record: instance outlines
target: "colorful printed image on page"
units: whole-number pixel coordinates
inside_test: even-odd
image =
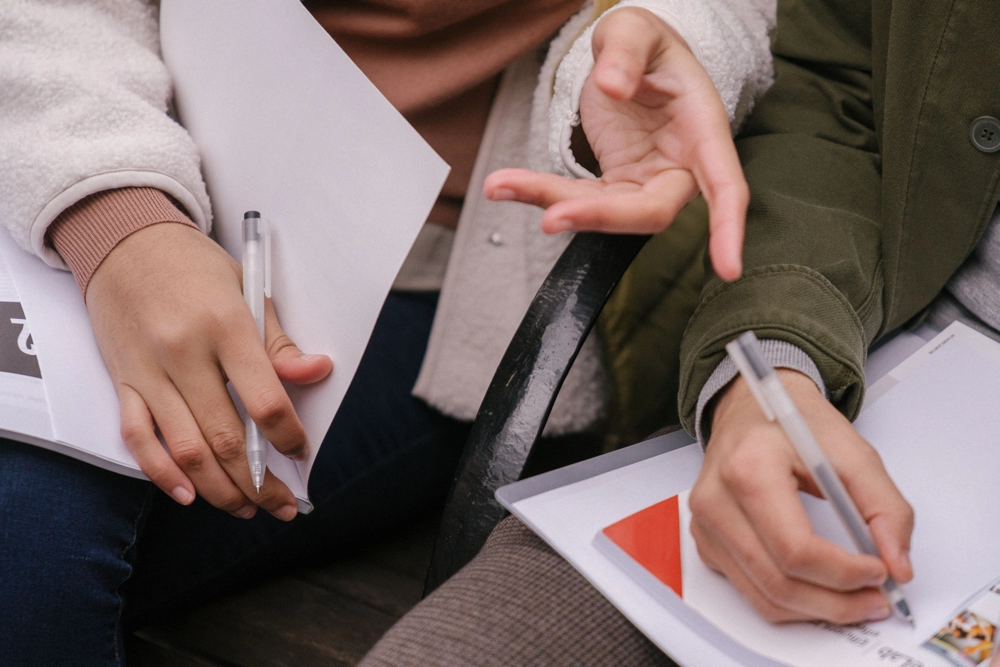
[[[970,602],[924,644],[925,647],[941,655],[958,667],[985,667],[989,662],[996,644],[1000,639],[997,630],[997,622],[1000,618],[1000,582],[995,582],[991,587]]]

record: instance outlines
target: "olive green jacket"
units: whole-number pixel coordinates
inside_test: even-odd
[[[691,431],[699,392],[724,355],[724,345],[742,331],[754,329],[760,337],[785,340],[800,347],[815,360],[836,406],[852,420],[860,409],[864,386],[862,371],[868,344],[920,314],[976,245],[997,203],[1000,192],[1000,153],[983,153],[970,140],[971,123],[980,116],[1000,117],[1000,3],[996,0],[791,0],[780,4],[774,43],[776,82],[758,103],[737,144],[751,190],[743,277],[732,285],[710,279],[688,325],[681,348],[679,406],[682,423]]]

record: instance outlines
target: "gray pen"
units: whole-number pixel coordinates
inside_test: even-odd
[[[265,296],[270,296],[270,230],[267,221],[261,218],[258,211],[247,211],[244,216],[242,228],[243,252],[242,260],[244,297],[254,318],[260,337],[264,341],[264,310]],[[245,420],[246,451],[254,486],[259,494],[265,476],[268,448],[268,442],[250,415],[246,413]]]
[[[860,552],[881,558],[880,553],[865,521],[810,430],[785,389],[773,367],[764,360],[760,352],[759,342],[753,332],[746,332],[725,347],[747,383],[769,421],[777,420],[807,467],[824,497],[829,501]],[[895,611],[914,627],[914,619],[900,587],[889,575],[881,588]]]

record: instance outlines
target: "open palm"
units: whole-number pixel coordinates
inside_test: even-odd
[[[710,209],[710,253],[716,273],[729,281],[738,277],[748,192],[731,137],[728,115],[710,78],[679,35],[651,12],[629,7],[606,15],[593,34],[594,69],[584,86],[580,104],[581,125],[601,169],[601,179],[572,179],[520,169],[504,169],[490,175],[485,184],[486,194],[495,199],[513,199],[547,208],[541,224],[546,232],[596,230],[621,233],[655,233],[669,226],[678,211],[701,191]]]

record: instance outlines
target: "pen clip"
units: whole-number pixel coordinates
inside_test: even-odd
[[[263,246],[264,276],[264,294],[266,298],[271,298],[272,260],[271,225],[269,219],[262,219],[260,223],[259,229]]]
[[[738,340],[734,340],[726,345],[726,350],[738,369],[762,409],[767,420],[773,422],[777,416],[762,390],[760,381]],[[756,338],[752,332],[748,332],[755,342]]]

